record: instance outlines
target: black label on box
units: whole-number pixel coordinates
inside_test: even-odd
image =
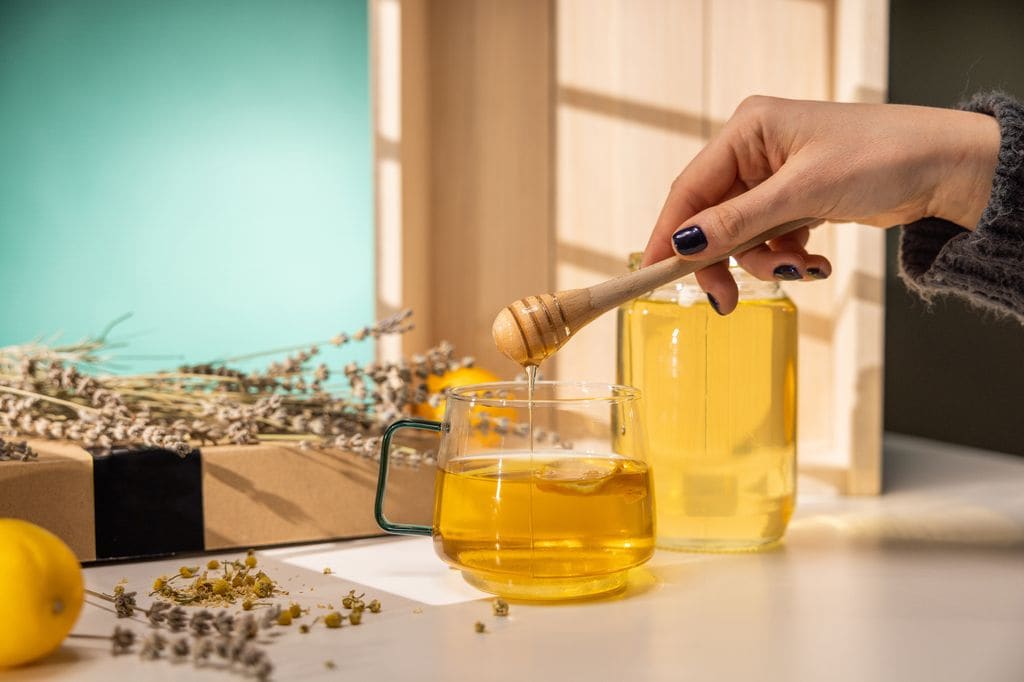
[[[115,450],[108,454],[93,454],[93,475],[95,499],[96,554],[98,560],[174,554],[178,552],[198,552],[204,550],[204,538],[201,457],[198,449],[183,458],[168,450],[145,449],[141,450]]]

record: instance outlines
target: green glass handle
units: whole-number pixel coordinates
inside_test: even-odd
[[[400,429],[407,428],[440,432],[444,429],[441,422],[417,419],[404,419],[395,422],[388,426],[384,432],[381,444],[380,465],[374,508],[376,523],[386,532],[400,534],[432,536],[432,527],[423,525],[392,523],[384,516],[383,505],[387,482],[389,459],[390,443],[393,436]]]

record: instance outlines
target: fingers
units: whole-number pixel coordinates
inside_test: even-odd
[[[692,260],[702,260],[724,256],[738,246],[753,239],[774,227],[801,218],[801,207],[789,189],[789,174],[784,167],[760,184],[737,196],[701,211],[672,233],[671,241],[673,250],[681,257]]]
[[[761,245],[736,256],[737,261],[743,269],[759,279],[766,280],[784,280],[788,281],[803,279],[806,269],[805,257],[806,253],[803,249],[784,251],[775,251],[767,245]]]
[[[737,179],[737,164],[731,145],[727,144],[724,133],[713,140],[693,159],[673,183],[644,252],[642,267],[674,255],[669,236],[688,218],[726,198]]]
[[[824,256],[808,254],[805,247],[809,236],[809,225],[736,256],[737,261],[743,269],[759,279],[770,281],[775,280],[824,279],[831,275],[832,265]]]
[[[768,281],[776,280],[785,281],[808,279],[825,279],[831,275],[832,265],[823,255],[809,254],[803,249],[777,250],[766,245],[761,245],[736,256],[737,261],[742,268],[755,277]]]
[[[809,226],[804,226],[771,241],[771,245],[773,249],[781,251],[792,250],[801,250],[805,248],[809,239],[810,234],[810,230]]]
[[[719,315],[727,315],[735,309],[738,302],[738,290],[737,285],[729,270],[728,261],[722,261],[697,272],[696,277],[699,284],[708,296],[708,302]]]
[[[829,260],[823,256],[819,255],[811,255],[804,258],[805,266],[805,276],[810,279],[826,279],[832,274],[832,266]]]

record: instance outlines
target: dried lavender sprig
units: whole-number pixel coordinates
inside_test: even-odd
[[[211,361],[204,364],[219,365],[273,355],[302,351],[320,346],[327,345],[341,346],[352,340],[361,341],[367,338],[378,338],[383,335],[402,334],[412,329],[412,324],[406,322],[413,314],[411,309],[404,309],[396,313],[380,320],[373,325],[365,327],[351,334],[340,333],[329,339],[322,341],[229,357]]]
[[[106,357],[96,354],[100,350],[112,348],[120,344],[113,344],[107,339],[115,327],[131,317],[132,313],[126,313],[108,323],[99,335],[82,339],[76,343],[58,346],[54,344],[60,335],[54,335],[48,343],[43,343],[41,338],[22,344],[0,347],[0,369],[15,367],[22,363],[23,359],[57,361],[88,365],[99,365],[106,361]]]
[[[143,638],[139,654],[145,660],[154,660],[160,658],[167,644],[168,639],[158,632],[152,632]]]
[[[212,624],[215,631],[222,635],[231,635],[234,629],[234,619],[229,612],[225,610],[221,610],[215,616]]]
[[[26,441],[6,441],[0,437],[0,461],[15,459],[25,462],[38,458],[38,454],[30,447]]]
[[[106,640],[111,641],[111,651],[112,655],[116,656],[130,652],[136,640],[136,634],[132,630],[116,625],[111,635],[98,635],[82,633],[69,633],[68,637],[83,639]]]
[[[136,603],[136,591],[127,592],[123,586],[119,585],[114,587],[114,594],[110,595],[85,588],[86,593],[113,603],[118,618],[127,618],[135,615],[135,610],[139,610],[149,621],[152,626],[157,627],[167,622],[168,614],[172,607],[170,603],[160,600],[154,600],[148,610],[144,609]]]
[[[193,613],[189,621],[189,628],[193,635],[200,637],[204,636],[210,633],[214,616],[210,611],[203,609]]]
[[[173,660],[178,661],[183,661],[188,658],[191,652],[191,647],[189,639],[186,637],[179,637],[174,643],[171,648],[171,652]]]
[[[188,623],[188,618],[186,610],[180,606],[175,606],[167,611],[166,619],[167,627],[173,632],[179,632],[184,630]]]
[[[258,442],[260,438],[290,438],[326,446],[349,446],[366,456],[375,456],[379,436],[386,424],[403,415],[410,405],[426,400],[425,377],[472,363],[470,358],[455,359],[450,345],[443,343],[425,354],[397,363],[371,363],[363,367],[348,366],[343,373],[350,387],[349,397],[329,395],[321,385],[331,374],[325,365],[308,370],[302,365],[319,350],[312,347],[282,365],[277,371],[312,371],[312,383],[289,385],[271,376],[246,377],[245,393],[223,391],[225,377],[236,383],[242,373],[230,369],[217,370],[218,391],[225,397],[211,403],[201,389],[190,389],[162,380],[144,380],[137,377],[87,377],[57,361],[41,362],[30,359],[18,365],[21,384],[36,390],[15,389],[25,396],[0,395],[0,429],[50,438],[66,438],[103,450],[140,443],[175,450],[185,456],[195,443],[233,442],[240,445]],[[400,332],[408,328],[406,312],[354,333],[353,338]],[[307,390],[302,396],[283,396],[273,391]],[[7,378],[0,378],[0,386],[11,383]],[[150,387],[143,390],[132,389],[134,385]]]

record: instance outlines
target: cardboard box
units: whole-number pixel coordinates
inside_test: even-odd
[[[149,449],[93,454],[74,444],[54,441],[29,441],[39,455],[38,461],[0,461],[0,516],[25,519],[51,530],[67,542],[82,562],[157,556],[226,549],[381,535],[372,513],[379,463],[355,454],[336,450],[304,450],[292,445],[214,446],[195,451],[183,458],[165,450]],[[434,466],[394,465],[390,468],[386,512],[395,521],[430,524],[433,505]]]
[[[12,517],[31,521],[55,533],[65,541],[82,561],[95,560],[95,526],[92,513],[94,507],[92,461],[92,456],[75,444],[49,441],[28,441],[39,456],[34,462],[0,461],[0,517]]]

